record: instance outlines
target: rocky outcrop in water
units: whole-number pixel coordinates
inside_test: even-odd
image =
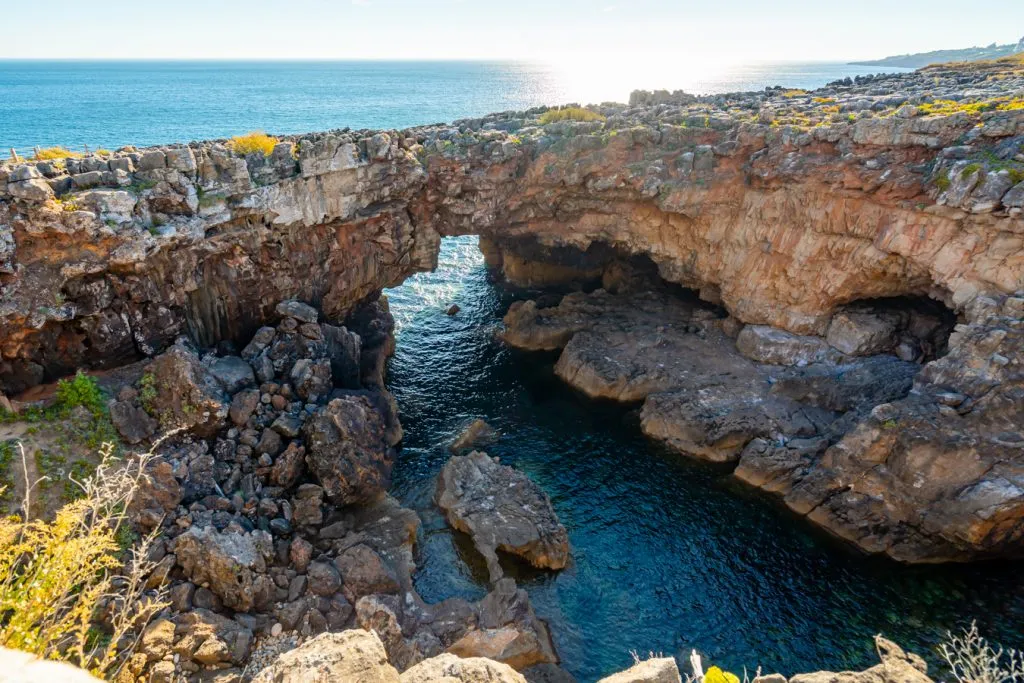
[[[475,451],[467,455],[451,457],[438,477],[435,500],[453,527],[470,535],[477,550],[485,557],[491,582],[498,582],[504,575],[497,556],[498,550],[520,556],[538,568],[561,569],[567,565],[569,554],[568,534],[559,521],[546,494],[524,474],[510,467],[501,465],[485,453]]]
[[[971,324],[957,325],[947,356],[923,365],[896,357],[896,336],[890,335],[885,354],[865,356],[861,345],[845,343],[850,339],[875,339],[896,318],[914,319],[921,339],[904,331],[901,342],[918,348],[945,342],[932,337],[943,320],[924,310],[871,309],[861,306],[837,314],[845,328],[842,338],[805,336],[749,325],[736,334],[736,320],[718,317],[713,308],[660,291],[617,295],[602,291],[566,295],[557,306],[542,308],[532,301],[514,303],[505,319],[504,339],[525,349],[563,349],[554,369],[563,380],[593,397],[642,402],[641,427],[646,434],[690,456],[734,464],[736,477],[782,496],[792,509],[870,552],[883,552],[904,561],[961,560],[992,555],[1021,555],[1024,541],[1024,492],[1020,485],[1021,378],[993,356],[1006,353],[1019,357],[1021,321],[1006,315],[1021,299],[1003,297],[968,313]],[[963,343],[968,334],[985,343]]]

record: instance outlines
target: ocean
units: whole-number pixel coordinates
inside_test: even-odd
[[[627,101],[632,89],[682,89],[696,94],[760,89],[773,84],[810,89],[842,77],[872,72],[872,68],[836,63],[798,63],[733,66],[711,64],[667,65],[636,70],[493,62],[395,62],[361,61],[334,62],[0,61],[0,154],[6,157],[9,147],[25,154],[35,147],[63,146],[75,150],[158,144],[227,137],[255,130],[283,134],[340,128],[401,128],[542,105]]]

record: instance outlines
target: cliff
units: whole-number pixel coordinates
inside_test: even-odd
[[[815,92],[776,89],[697,98],[681,93],[635,93],[630,104],[594,107],[598,120],[544,122],[545,108],[400,131],[339,131],[284,138],[271,154],[235,155],[224,140],[119,152],[111,156],[5,166],[0,173],[0,328],[3,389],[13,393],[81,366],[99,367],[157,353],[184,333],[205,345],[226,339],[244,342],[283,298],[312,302],[333,322],[414,272],[433,268],[441,235],[480,234],[490,261],[512,280],[536,284],[600,277],[630,258],[645,259],[661,281],[685,287],[728,313],[732,333],[746,325],[757,338],[758,363],[807,364],[792,347],[826,349],[809,361],[836,364],[827,347],[855,357],[874,346],[827,339],[850,306],[909,297],[941,303],[959,324],[951,339],[932,337],[941,324],[912,338],[905,362],[928,363],[905,389],[857,412],[824,407],[852,417],[788,466],[782,492],[793,508],[865,548],[916,562],[1020,554],[1024,545],[1024,375],[1024,299],[1014,294],[1024,289],[1024,77],[1019,59],[837,82]],[[731,449],[787,447],[794,434],[770,430],[747,432]],[[890,354],[909,323],[897,322],[888,333]],[[658,434],[670,442],[686,411]],[[625,399],[652,400],[654,385]]]

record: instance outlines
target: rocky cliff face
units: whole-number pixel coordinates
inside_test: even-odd
[[[866,548],[913,561],[1021,553],[1024,542],[1024,374],[1024,340],[1024,199],[1024,77],[1019,59],[835,83],[816,92],[772,90],[698,98],[682,93],[635,93],[630,104],[595,108],[603,120],[545,122],[542,109],[402,131],[338,131],[283,139],[270,155],[235,156],[223,141],[119,152],[112,156],[7,166],[0,170],[0,382],[11,393],[84,365],[99,366],[156,353],[184,332],[203,344],[247,338],[282,299],[296,298],[318,305],[331,323],[417,270],[433,267],[440,235],[479,233],[489,261],[514,281],[533,284],[594,280],[681,285],[730,316],[719,328],[727,353],[708,356],[724,376],[739,368],[752,380],[739,395],[728,385],[696,407],[682,377],[707,348],[675,339],[677,365],[631,382],[600,366],[602,343],[632,354],[659,335],[658,324],[595,339],[569,328],[545,348],[567,348],[559,374],[587,385],[613,378],[607,393],[623,400],[647,400],[647,432],[695,455],[739,462],[739,476],[782,493],[793,508]],[[893,353],[914,367],[886,365],[885,391],[827,392],[846,360]],[[823,364],[821,374],[796,380],[764,368]],[[944,304],[949,320],[898,304],[909,297]],[[782,379],[788,392],[765,417],[763,399]],[[744,430],[723,429],[721,416],[743,416]],[[682,321],[705,335],[710,326]]]

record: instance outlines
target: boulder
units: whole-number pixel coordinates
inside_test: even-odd
[[[394,455],[386,440],[385,425],[381,415],[370,400],[364,396],[347,396],[334,399],[315,413],[306,423],[304,430],[307,446],[306,461],[310,470],[322,484],[327,495],[335,504],[344,505],[371,501],[379,497],[388,486]]]
[[[449,447],[452,452],[458,454],[475,447],[487,445],[493,442],[498,436],[497,432],[484,420],[478,418],[469,424]]]
[[[812,363],[838,360],[841,355],[820,337],[794,334],[784,330],[763,325],[747,325],[739,333],[736,339],[736,346],[740,353],[752,360],[763,363],[788,366],[802,366]]]
[[[242,358],[235,356],[225,356],[214,361],[210,367],[210,372],[221,384],[229,395],[233,395],[243,389],[255,386],[256,382],[252,367]]]
[[[350,630],[339,633],[324,633],[309,640],[297,648],[280,655],[274,663],[262,671],[253,679],[253,683],[337,683],[343,681],[350,681],[362,683],[400,683],[399,674],[388,662],[384,647],[379,637],[373,631]]]
[[[192,582],[200,585],[208,584],[210,590],[222,600],[225,606],[240,612],[246,612],[252,609],[256,602],[255,587],[255,575],[265,573],[273,552],[270,536],[266,532],[256,531],[247,534],[218,531],[211,527],[199,529],[192,527],[176,539],[174,549],[178,562],[184,573]]]
[[[491,581],[496,583],[503,575],[496,552],[500,550],[521,556],[538,568],[562,569],[568,561],[569,549],[567,532],[558,520],[548,496],[525,475],[509,467],[500,465],[486,453],[473,452],[466,456],[454,456],[448,461],[438,478],[435,500],[453,527],[470,535],[475,546],[486,560]]]
[[[899,341],[897,336],[899,320],[895,316],[865,312],[844,311],[834,315],[826,337],[828,344],[845,354],[853,356],[866,356],[891,352]]]
[[[110,415],[111,421],[125,442],[132,445],[138,444],[151,438],[156,432],[159,426],[159,422],[148,414],[144,409],[132,401],[112,401],[110,405]]]
[[[637,663],[628,670],[600,679],[599,683],[681,683],[681,676],[674,658],[668,657],[660,657],[650,659]]]
[[[442,654],[419,663],[401,674],[401,683],[527,683],[525,678],[508,665],[478,657],[463,658],[450,654]]]
[[[305,323],[317,323],[319,316],[317,310],[313,307],[298,301],[291,300],[280,302],[275,309],[276,313],[281,316],[294,318],[300,322]]]
[[[393,570],[385,564],[381,557],[369,547],[360,544],[349,548],[336,558],[334,563],[343,581],[345,596],[350,602],[355,603],[363,596],[373,594],[394,594],[399,592],[400,588],[398,580]]]
[[[158,418],[162,429],[167,431],[184,428],[203,438],[211,438],[224,426],[228,412],[228,401],[222,384],[200,361],[196,353],[182,344],[177,344],[155,358],[146,370],[142,394],[146,410]]]

